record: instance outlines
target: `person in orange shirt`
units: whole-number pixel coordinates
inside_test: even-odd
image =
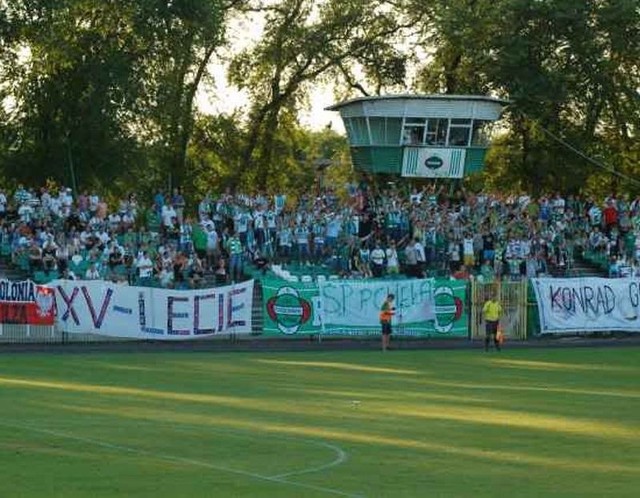
[[[392,328],[391,324],[392,318],[395,312],[394,302],[395,298],[394,294],[388,294],[381,307],[379,316],[382,330],[382,350],[385,351],[389,348],[390,339],[392,332]]]

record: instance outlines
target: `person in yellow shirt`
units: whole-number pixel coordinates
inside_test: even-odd
[[[491,293],[488,299],[484,304],[483,309],[483,316],[485,323],[485,329],[486,333],[485,338],[485,351],[489,350],[490,341],[493,340],[497,352],[501,350],[500,343],[498,339],[498,325],[503,313],[503,308],[495,294],[496,293]]]

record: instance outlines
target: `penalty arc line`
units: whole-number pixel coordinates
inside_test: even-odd
[[[273,434],[264,434],[268,437],[276,440],[301,442],[307,444],[323,447],[332,450],[337,456],[333,460],[325,464],[295,471],[292,471],[270,476],[277,479],[294,476],[325,471],[345,463],[348,459],[348,455],[341,447],[323,441]],[[244,439],[253,439],[256,435],[234,430],[218,430],[207,427],[206,431]],[[202,426],[196,426],[189,424],[181,424],[182,428],[187,429],[195,429],[202,430]]]
[[[279,479],[306,474],[319,472],[327,470],[342,464],[347,460],[347,455],[345,451],[338,447],[328,443],[316,441],[313,443],[322,446],[323,446],[336,452],[337,456],[334,460],[325,464],[318,466],[300,470],[298,471],[293,471],[271,476],[273,478]]]
[[[294,487],[302,488],[350,498],[363,498],[362,495],[349,493],[334,489],[291,481],[279,476],[266,476],[248,471],[212,464],[208,462],[171,455],[152,452],[145,450],[115,444],[91,438],[87,438],[66,433],[45,429],[1,422],[0,425],[8,428],[49,435],[59,438],[73,440],[87,444],[90,444],[112,450],[145,456],[168,461],[202,467],[234,474],[274,483],[283,484]]]

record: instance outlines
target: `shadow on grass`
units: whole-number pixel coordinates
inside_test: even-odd
[[[274,423],[261,420],[251,420],[210,415],[196,414],[140,407],[99,408],[87,406],[64,406],[56,405],[56,408],[87,415],[101,415],[133,420],[177,424],[200,425],[206,432],[206,427],[239,429],[253,431],[257,439],[267,433],[318,439],[328,441],[366,445],[373,445],[412,450],[435,454],[444,454],[496,462],[558,470],[584,471],[608,474],[614,472],[635,475],[640,475],[640,467],[633,465],[626,465],[610,462],[594,462],[583,459],[540,456],[529,453],[511,451],[491,450],[473,447],[383,435],[373,433],[339,429],[314,425],[302,425]]]

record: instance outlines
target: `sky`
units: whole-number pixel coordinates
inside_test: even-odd
[[[210,74],[213,76],[214,84],[203,84],[199,90],[197,97],[197,105],[200,111],[207,114],[229,113],[237,109],[246,108],[248,101],[247,94],[229,85],[226,76],[227,61],[232,53],[236,53],[253,45],[260,39],[265,23],[264,16],[259,13],[252,13],[239,18],[230,19],[227,29],[227,33],[230,48],[211,63],[209,67]],[[310,108],[300,113],[300,120],[303,125],[314,130],[320,130],[324,128],[330,123],[333,130],[344,134],[344,127],[338,112],[325,111],[324,108],[335,103],[332,89],[325,85],[318,85],[309,96]]]
[[[230,113],[236,109],[245,109],[249,101],[246,93],[228,85],[226,78],[226,64],[216,62],[211,64],[209,68],[214,80],[214,85],[202,85],[197,96],[197,105],[200,111],[206,114]],[[326,86],[319,86],[310,94],[310,109],[300,112],[300,120],[303,125],[314,130],[320,130],[324,128],[330,123],[333,130],[344,134],[344,127],[338,113],[324,110],[327,106],[335,103],[332,89]]]

